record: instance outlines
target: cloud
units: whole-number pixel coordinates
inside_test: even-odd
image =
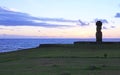
[[[72,22],[72,23],[77,21],[75,20],[70,20],[59,18],[44,18],[34,17],[26,13],[19,12],[10,10],[9,9],[0,7],[0,25],[9,26],[36,26],[51,27],[72,27],[68,25],[53,24],[45,23],[48,21],[63,22]],[[39,22],[36,22],[37,21]]]
[[[27,36],[21,35],[9,34],[0,34],[0,38],[4,39],[9,38],[36,38],[33,36]]]
[[[115,17],[118,18],[120,18],[120,13],[116,13]]]
[[[115,26],[111,26],[111,28],[115,28]]]
[[[111,26],[109,27],[103,26],[103,29],[110,29],[113,28],[111,29],[115,28],[115,26]]]
[[[90,24],[85,22],[84,22],[80,20],[79,19],[77,25],[84,26],[88,26]]]
[[[36,20],[46,21],[50,21],[61,22],[70,22],[74,23],[78,21],[74,20],[69,20],[61,18],[36,18]]]
[[[103,26],[103,29],[109,29],[105,26]]]
[[[5,30],[14,31],[14,29],[11,29],[0,27],[0,30]]]
[[[98,21],[102,21],[100,22],[104,23],[108,24],[109,22],[105,19],[99,19],[97,18],[93,21],[97,22]]]

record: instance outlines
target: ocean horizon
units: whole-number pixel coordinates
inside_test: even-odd
[[[76,41],[82,41],[95,42],[96,41],[95,38],[1,38],[0,41],[0,53],[7,52],[15,51],[25,49],[38,47],[40,44],[72,44]],[[103,42],[120,42],[120,38],[105,38],[104,37]]]

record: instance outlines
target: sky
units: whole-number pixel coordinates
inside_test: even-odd
[[[120,0],[13,0],[15,1],[9,0],[0,0],[0,38],[95,38],[96,28],[95,22],[99,20],[103,22],[102,28],[103,38],[120,38]]]

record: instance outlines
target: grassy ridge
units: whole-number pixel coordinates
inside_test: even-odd
[[[65,44],[67,45],[56,45],[52,47],[45,47],[29,49],[18,51],[7,53],[1,53],[0,56],[0,75],[119,75],[120,73],[120,47],[119,45],[109,44],[110,45],[106,44],[102,45],[101,46],[93,44],[85,44],[73,45],[69,45]],[[107,54],[107,57],[105,58],[104,54]]]

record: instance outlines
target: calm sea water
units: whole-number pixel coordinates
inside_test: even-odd
[[[4,52],[8,52],[13,51],[24,49],[37,47],[41,44],[71,44],[75,41],[95,41],[95,39],[0,39],[0,53]],[[103,39],[103,41],[111,41],[120,42],[120,38],[116,39]]]

